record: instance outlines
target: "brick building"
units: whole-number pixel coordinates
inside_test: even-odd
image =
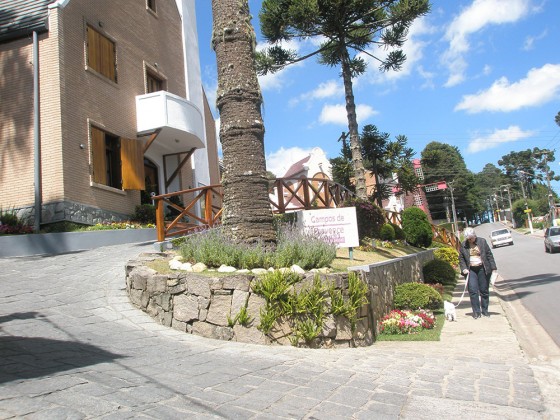
[[[41,208],[41,223],[67,220],[84,223],[127,219],[140,202],[149,202],[150,193],[158,194],[219,183],[219,175],[215,125],[201,85],[194,5],[194,0],[0,0],[0,208],[16,209],[19,215],[33,216]]]

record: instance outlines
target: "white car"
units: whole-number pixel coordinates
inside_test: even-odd
[[[490,237],[492,248],[496,248],[497,246],[506,245],[513,245],[513,239],[511,235],[511,230],[504,228],[502,229],[495,230],[491,232]]]
[[[547,228],[545,232],[544,237],[545,252],[553,253],[560,250],[560,227],[554,226],[556,227],[551,227]]]

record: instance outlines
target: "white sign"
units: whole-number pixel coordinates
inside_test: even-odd
[[[328,241],[334,243],[339,247],[355,247],[359,246],[359,240],[355,207],[346,207],[342,208],[323,209],[313,210],[306,210],[298,212],[297,222],[299,227],[307,234],[324,238]]]

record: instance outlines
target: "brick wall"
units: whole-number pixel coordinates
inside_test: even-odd
[[[112,0],[74,0],[62,8],[50,9],[49,32],[39,37],[41,103],[42,199],[45,204],[66,200],[119,213],[131,214],[140,200],[140,192],[92,186],[90,178],[90,153],[89,124],[93,123],[115,136],[136,139],[136,95],[145,94],[145,65],[153,66],[156,62],[161,78],[166,80],[166,91],[185,97],[185,88],[180,18],[175,1],[158,2],[157,15],[147,10],[145,1],[121,0],[117,8]],[[33,176],[33,126],[32,39],[22,39],[0,45],[0,207],[23,207],[33,205],[34,199]],[[114,83],[86,67],[86,23],[114,41],[116,45],[118,81]]]
[[[9,207],[33,203],[34,192],[33,187],[33,121],[32,117],[33,103],[33,68],[31,64],[32,58],[32,39],[21,39],[8,44],[0,44],[0,207],[5,210]]]

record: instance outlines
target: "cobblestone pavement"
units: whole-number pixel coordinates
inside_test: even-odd
[[[333,350],[319,350],[261,346],[212,340],[186,334],[161,326],[129,303],[124,287],[124,265],[127,260],[153,248],[147,244],[128,244],[57,256],[0,259],[0,418],[60,419],[103,418],[205,419],[210,418],[269,419],[390,419],[475,418],[480,419],[531,419],[552,418],[546,411],[546,403],[529,361],[524,355],[496,296],[491,295],[491,318],[471,319],[468,298],[458,307],[458,321],[444,325],[441,342],[379,342],[368,348]]]

